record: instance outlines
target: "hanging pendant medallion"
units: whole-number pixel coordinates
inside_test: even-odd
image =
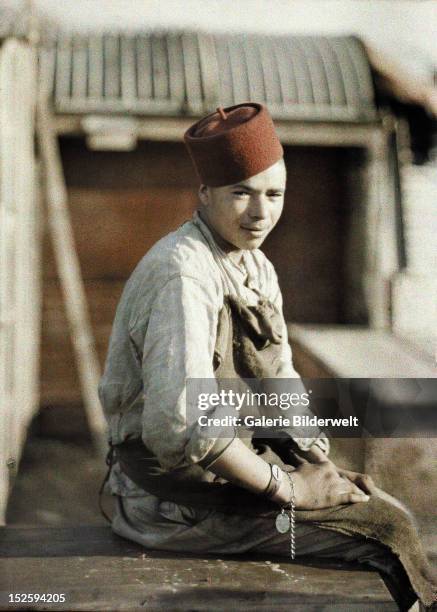
[[[275,521],[276,528],[279,533],[287,533],[290,529],[290,520],[288,516],[285,512],[278,514]]]

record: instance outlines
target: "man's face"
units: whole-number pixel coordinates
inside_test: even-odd
[[[254,249],[259,247],[276,224],[280,217],[283,207],[286,182],[286,169],[282,159],[268,169],[252,177],[237,184],[221,187],[213,187],[201,186],[200,195],[202,205],[200,213],[202,217],[216,235],[224,241],[221,245],[227,252],[237,249]]]

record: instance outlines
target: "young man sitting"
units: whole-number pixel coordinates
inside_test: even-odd
[[[137,266],[127,284],[117,310],[105,370],[99,391],[109,425],[111,445],[116,451],[109,484],[117,500],[113,528],[116,533],[148,548],[203,553],[244,553],[250,551],[290,557],[290,519],[294,524],[292,557],[301,555],[365,563],[378,569],[402,611],[409,609],[419,596],[430,606],[435,592],[408,513],[397,504],[382,499],[369,476],[340,469],[328,458],[329,443],[322,433],[306,438],[291,430],[287,441],[259,444],[246,430],[245,437],[233,430],[225,436],[200,426],[194,413],[187,410],[187,381],[194,379],[214,381],[239,378],[296,379],[282,308],[282,298],[274,268],[259,249],[282,214],[286,184],[286,170],[281,146],[266,108],[253,102],[215,111],[192,126],[184,137],[200,179],[199,206],[192,219],[154,245]],[[368,527],[372,517],[382,513],[387,524]],[[392,533],[410,533],[408,541],[398,544]],[[407,557],[413,541],[415,558]],[[296,509],[296,517],[288,517],[289,508]],[[220,414],[218,407],[207,414]]]

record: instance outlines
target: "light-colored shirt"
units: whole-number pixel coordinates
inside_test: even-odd
[[[146,445],[156,456],[163,468],[169,470],[205,460],[210,453],[217,452],[217,435],[210,436],[208,428],[200,427],[195,419],[188,421],[186,407],[186,381],[191,378],[214,379],[213,360],[219,313],[226,295],[235,294],[254,306],[262,295],[275,304],[282,316],[282,297],[273,265],[259,249],[243,251],[239,265],[217,245],[209,229],[196,212],[192,219],[157,242],[139,263],[126,285],[116,312],[104,373],[99,386],[99,394],[109,426],[110,439],[114,445],[139,435]],[[287,378],[299,377],[293,367],[284,318],[280,376]],[[122,478],[117,469],[112,479],[113,489]]]

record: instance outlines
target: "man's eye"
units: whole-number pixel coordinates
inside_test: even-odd
[[[248,193],[243,191],[234,191],[233,194],[240,197],[248,195]]]

